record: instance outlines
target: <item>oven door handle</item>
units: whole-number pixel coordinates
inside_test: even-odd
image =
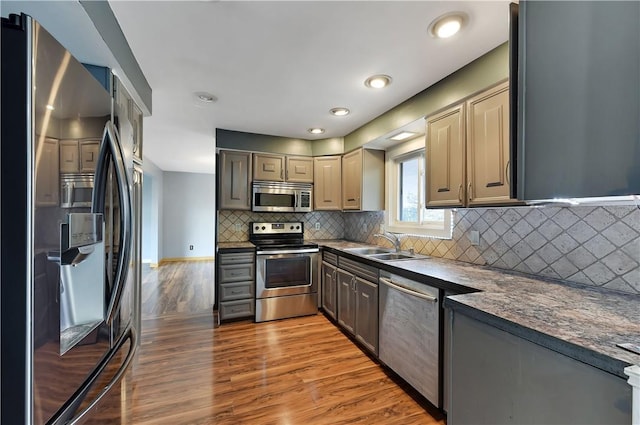
[[[297,249],[285,250],[257,251],[256,254],[259,255],[270,255],[293,254],[315,253],[319,253],[319,248],[311,248],[307,249]]]

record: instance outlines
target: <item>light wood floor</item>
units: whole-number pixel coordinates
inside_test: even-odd
[[[132,412],[129,423],[137,425],[188,424],[306,425],[321,424],[445,424],[443,416],[418,397],[419,402],[409,395],[387,375],[381,367],[366,355],[321,314],[311,316],[264,323],[243,322],[229,323],[214,329],[212,312],[194,314],[181,313],[143,320],[141,352],[132,372]]]
[[[181,313],[190,314],[211,311],[213,304],[214,282],[214,261],[195,261],[193,262],[174,262],[162,264],[156,268],[151,268],[147,265],[143,266],[142,283],[142,298],[141,302],[142,318],[150,318]]]

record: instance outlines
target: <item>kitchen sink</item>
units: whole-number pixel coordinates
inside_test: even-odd
[[[419,257],[416,257],[418,256],[399,253],[383,253],[385,254],[369,255],[370,258],[375,259],[381,261],[388,261],[408,259],[414,259]]]
[[[368,247],[366,248],[348,248],[344,250],[346,251],[354,254],[368,256],[383,254],[387,254],[390,253],[390,249],[380,248],[372,248]]]

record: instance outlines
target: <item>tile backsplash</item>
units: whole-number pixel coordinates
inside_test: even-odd
[[[453,212],[454,227],[452,239],[439,239],[407,235],[401,236],[402,249],[413,248],[417,253],[516,271],[618,290],[640,295],[640,209],[634,206],[576,207],[546,207],[539,208],[527,207],[458,209]],[[248,223],[254,221],[302,221],[305,225],[305,239],[345,239],[386,246],[391,246],[386,240],[373,237],[384,223],[384,212],[315,212],[303,214],[256,213],[248,211],[219,211],[218,236],[220,242],[248,241]],[[480,233],[480,245],[471,245],[468,235],[473,229]],[[320,223],[320,230],[315,230],[315,223]],[[240,224],[240,230],[236,231],[236,224]]]
[[[248,211],[233,211],[223,210],[219,212],[218,229],[218,240],[221,242],[230,242],[247,241],[249,236],[248,231],[250,222],[261,221],[269,222],[276,221],[303,221],[305,230],[304,235],[305,239],[340,239],[344,237],[344,220],[342,212],[316,211],[309,213],[259,213]],[[320,229],[316,231],[315,227],[316,223],[320,223]],[[240,230],[235,230],[238,223],[240,226]]]
[[[459,209],[454,212],[453,238],[449,240],[406,235],[401,237],[402,249],[414,248],[417,253],[516,271],[618,290],[640,295],[640,208],[633,206],[615,206],[597,207],[577,206],[573,207],[547,207],[537,208],[527,207]],[[384,222],[384,212],[344,213],[345,239],[389,246],[387,241],[373,236]],[[480,232],[480,242],[478,246],[471,245],[468,235],[473,230]]]

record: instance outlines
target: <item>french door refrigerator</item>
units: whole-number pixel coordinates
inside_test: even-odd
[[[127,276],[131,267],[132,223],[131,191],[132,175],[124,160],[131,153],[123,152],[113,120],[113,100],[110,92],[42,27],[27,15],[13,15],[2,19],[0,182],[1,209],[0,307],[1,341],[1,400],[0,423],[8,424],[122,423],[127,389],[122,385],[137,348],[136,330],[132,326],[132,289]],[[90,207],[71,207],[61,202],[62,182],[68,182],[65,173],[85,174],[93,184]]]

